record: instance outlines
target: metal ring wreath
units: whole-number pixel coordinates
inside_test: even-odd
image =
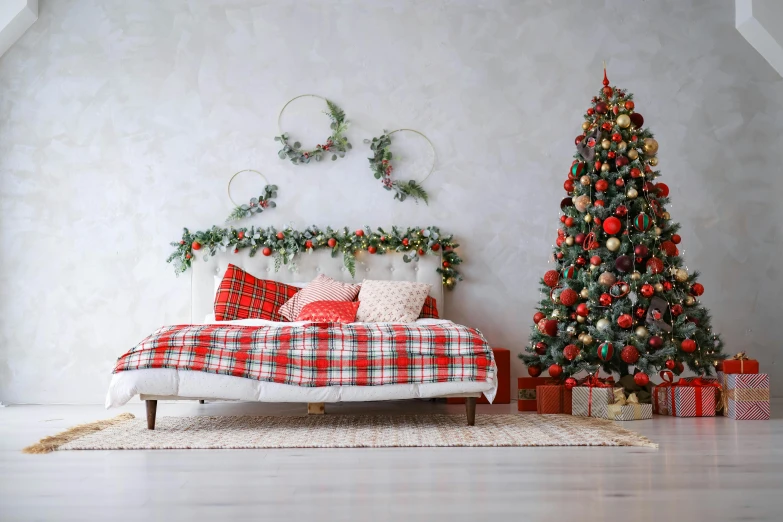
[[[347,130],[348,124],[343,110],[331,101],[318,95],[312,94],[303,94],[293,98],[284,105],[278,116],[278,129],[280,134],[273,139],[280,141],[283,147],[279,150],[278,154],[281,159],[288,159],[296,165],[309,163],[313,159],[320,161],[325,154],[330,154],[333,161],[344,156],[352,147],[347,138],[342,134]],[[280,130],[280,122],[283,112],[290,103],[302,97],[313,97],[322,99],[326,102],[328,111],[324,111],[331,120],[330,126],[332,133],[326,140],[324,144],[318,144],[314,149],[303,149],[301,143],[297,141],[290,145],[289,134]]]
[[[267,182],[266,178],[261,172],[250,169],[244,169],[232,175],[228,183],[227,191],[229,200],[233,203],[235,208],[227,218],[226,223],[240,220],[253,215],[262,213],[266,209],[276,207],[276,203],[272,199],[277,198],[278,186],[266,184],[262,194],[258,197],[251,198],[248,204],[239,205],[232,198],[230,190],[231,184],[238,175],[245,172],[251,172],[259,175]]]
[[[377,255],[396,252],[404,254],[404,262],[412,262],[425,255],[442,255],[442,262],[437,271],[442,277],[443,285],[451,290],[462,277],[456,267],[463,261],[454,250],[459,246],[451,235],[443,236],[438,227],[432,226],[424,228],[412,227],[404,230],[393,226],[390,231],[379,228],[373,232],[368,226],[351,232],[347,227],[336,230],[328,227],[324,230],[314,226],[299,231],[289,227],[279,231],[272,227],[264,228],[223,228],[215,226],[208,230],[191,233],[186,227],[180,241],[170,243],[176,249],[167,259],[167,263],[174,263],[176,274],[185,272],[198,255],[205,261],[218,253],[231,250],[236,253],[243,249],[250,249],[249,256],[253,256],[260,250],[264,256],[274,256],[276,272],[283,264],[289,265],[292,271],[296,269],[295,259],[300,253],[330,248],[332,257],[338,257],[342,252],[344,265],[354,277],[356,252],[362,251]]]
[[[434,144],[421,132],[411,129],[397,129],[390,132],[385,132],[379,137],[375,137],[370,140],[364,140],[364,142],[370,144],[370,148],[375,154],[369,159],[371,171],[376,179],[380,179],[385,189],[396,192],[394,198],[402,202],[409,196],[415,200],[421,199],[428,204],[428,194],[421,185],[432,173],[436,164]],[[413,132],[423,137],[433,150],[433,163],[428,173],[421,181],[411,180],[404,182],[392,180],[391,175],[394,169],[391,162],[393,155],[390,150],[391,140],[391,135],[402,131]]]

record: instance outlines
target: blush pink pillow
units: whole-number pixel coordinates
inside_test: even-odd
[[[308,304],[319,301],[354,301],[359,293],[360,285],[356,285],[340,282],[321,274],[287,301],[280,307],[279,312],[285,318],[290,321],[296,320],[304,307]]]
[[[296,319],[298,321],[307,321],[333,323],[348,323],[355,322],[356,313],[360,304],[358,301],[315,301],[304,306],[301,312]]]

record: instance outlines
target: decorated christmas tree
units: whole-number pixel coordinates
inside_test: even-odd
[[[669,187],[658,181],[658,144],[637,109],[632,94],[610,85],[604,69],[603,87],[584,115],[583,131],[575,140],[577,151],[564,185],[567,196],[560,203],[562,213],[552,260],[554,267],[545,273],[541,282],[542,296],[533,319],[531,341],[522,357],[531,376],[536,376],[546,369],[552,378],[566,378],[566,385],[573,386],[578,373],[595,374],[599,369],[622,376],[632,373],[640,386],[649,382],[649,376],[664,368],[680,375],[686,367],[699,374],[711,374],[713,365],[724,358],[721,339],[712,329],[709,312],[698,302],[705,289],[697,280],[698,272],[688,272],[680,255],[679,225],[673,221],[665,206],[669,203]]]

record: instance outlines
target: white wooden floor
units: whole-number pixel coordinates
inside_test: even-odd
[[[624,424],[660,443],[659,451],[642,448],[467,448],[117,451],[56,452],[48,455],[23,455],[20,448],[69,426],[111,416],[125,410],[143,416],[143,404],[134,403],[118,411],[106,411],[98,406],[25,406],[0,408],[0,521],[25,520],[124,520],[143,521],[304,520],[316,522],[335,520],[379,521],[589,521],[593,520],[656,521],[783,520],[783,420],[736,422],[723,418],[679,419],[664,417]],[[158,415],[229,414],[300,414],[305,405],[160,403]],[[334,414],[377,411],[462,412],[462,407],[419,401],[326,406]],[[514,411],[516,406],[478,406],[478,415]]]

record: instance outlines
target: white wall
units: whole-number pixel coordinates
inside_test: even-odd
[[[220,222],[231,208],[223,193],[228,175],[242,168],[258,168],[280,186],[279,209],[254,220],[263,224],[378,225],[437,224],[461,238],[465,280],[447,299],[451,318],[480,328],[494,345],[519,351],[524,343],[558,223],[559,200],[584,109],[600,87],[602,60],[607,59],[611,81],[636,93],[637,107],[659,138],[661,168],[673,192],[672,216],[684,223],[683,245],[689,268],[703,271],[704,297],[731,351],[745,350],[758,357],[780,391],[781,256],[783,129],[783,81],[734,29],[733,1],[582,1],[577,3],[438,1],[295,2],[42,0],[39,20],[0,60],[0,395],[3,402],[102,402],[113,360],[158,325],[188,319],[189,278],[176,278],[164,260],[183,226],[203,228]],[[349,134],[357,148],[343,160],[297,168],[276,158],[276,112],[289,97],[314,91],[340,102],[354,124]],[[426,186],[433,196],[430,206],[395,203],[370,175],[361,139],[401,125],[425,131],[436,145],[441,164]]]

